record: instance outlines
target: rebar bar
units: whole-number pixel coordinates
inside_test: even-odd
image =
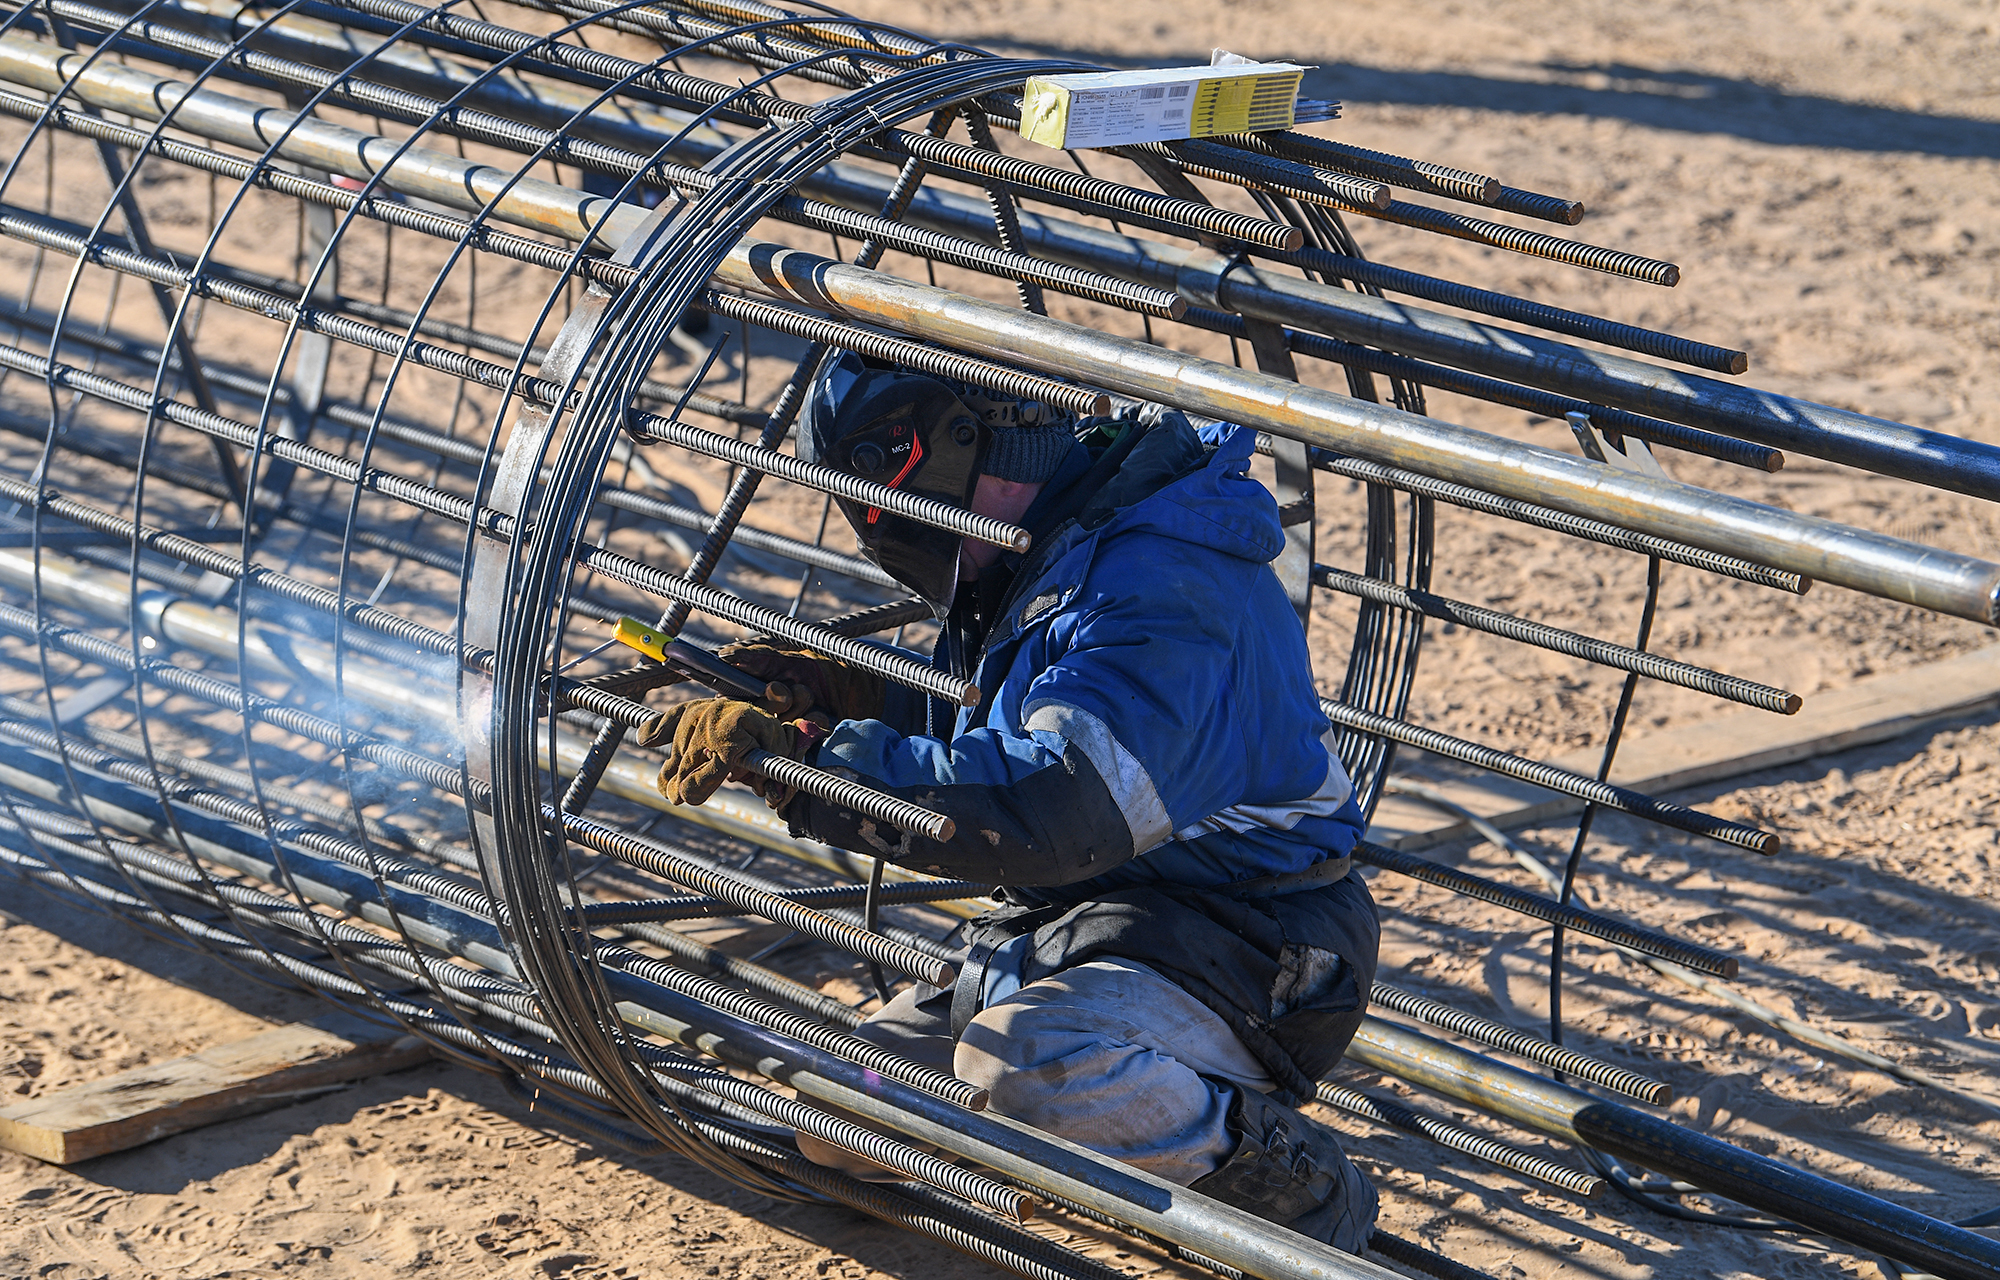
[[[1377,981],[1372,988],[1371,1001],[1399,1013],[1555,1069],[1651,1105],[1664,1106],[1673,1101],[1674,1093],[1669,1085],[1563,1047],[1518,1030]]]
[[[1322,699],[1321,707],[1335,723],[1407,745],[1668,826],[1695,833],[1733,846],[1768,855],[1777,852],[1779,838],[1773,833],[1712,816],[1575,773],[1541,761],[1535,761],[1355,707]]]
[[[1803,704],[1799,695],[1600,639],[1568,632],[1523,618],[1425,592],[1414,592],[1398,585],[1322,565],[1314,565],[1314,582],[1323,587],[1582,659],[1773,712],[1790,716]]]
[[[1732,979],[1739,968],[1738,958],[1573,906],[1558,904],[1530,893],[1365,840],[1356,846],[1353,856],[1359,862],[1389,870],[1547,922],[1559,923],[1572,932],[1600,938],[1642,953],[1657,956],[1699,972]]]
[[[1515,1147],[1440,1118],[1365,1092],[1323,1080],[1317,1086],[1316,1100],[1374,1123],[1422,1136],[1447,1148],[1465,1153],[1587,1199],[1601,1196],[1605,1180],[1566,1167],[1546,1157]]]

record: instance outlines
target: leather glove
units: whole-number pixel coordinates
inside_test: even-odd
[[[781,703],[769,698],[762,704],[767,711],[782,718],[799,717],[816,710],[825,714],[830,722],[849,719],[879,719],[882,713],[887,689],[883,678],[869,671],[785,640],[767,639],[725,646],[717,655],[750,675],[787,689],[791,695]]]
[[[671,754],[658,775],[657,787],[669,802],[678,805],[703,805],[726,780],[756,780],[759,792],[773,808],[780,808],[792,798],[793,790],[742,769],[742,761],[752,750],[759,749],[800,760],[819,735],[816,726],[785,722],[747,702],[720,697],[682,703],[669,708],[646,736],[655,743],[672,739]]]

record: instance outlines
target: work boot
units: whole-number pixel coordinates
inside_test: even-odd
[[[1333,1134],[1295,1111],[1258,1093],[1233,1085],[1226,1121],[1229,1135],[1237,1141],[1237,1150],[1221,1166],[1191,1183],[1189,1188],[1343,1250],[1358,1253],[1366,1243],[1376,1217],[1378,1202],[1376,1190],[1346,1157]]]

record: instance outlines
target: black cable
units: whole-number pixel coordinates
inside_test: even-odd
[[[1636,671],[1625,676],[1604,747],[1597,779],[1608,782],[1640,677]],[[1586,802],[1567,861],[1556,901],[1566,906],[1572,898],[1584,848],[1600,806]],[[1563,1044],[1561,1019],[1564,927],[1557,923],[1552,930],[1550,987],[1550,1040],[1557,1045]],[[1648,557],[1647,587],[1634,648],[1643,653],[1648,645],[1657,610],[1660,589],[1662,561],[1658,556]],[[1558,1071],[1555,1078],[1564,1079]]]

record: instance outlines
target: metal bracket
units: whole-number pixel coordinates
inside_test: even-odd
[[[1565,415],[1584,455],[1592,460],[1625,471],[1661,480],[1670,480],[1645,441],[1596,426],[1586,412],[1574,411]]]

